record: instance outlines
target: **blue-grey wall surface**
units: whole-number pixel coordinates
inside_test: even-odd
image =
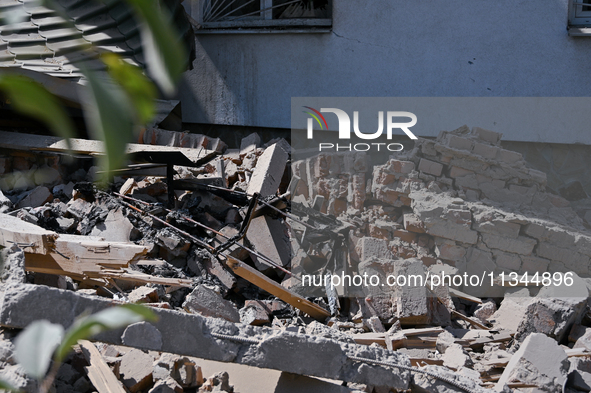
[[[334,0],[332,33],[232,34],[197,34],[197,55],[193,70],[187,73],[180,93],[184,122],[290,128],[290,103],[292,97],[568,97],[591,96],[591,37],[569,37],[567,31],[567,0],[444,0]],[[514,127],[509,133],[505,132],[505,139],[539,141],[544,139],[536,129]],[[591,142],[567,133],[562,142]],[[187,2],[187,6],[195,14],[196,3]],[[439,128],[424,133],[437,135]]]

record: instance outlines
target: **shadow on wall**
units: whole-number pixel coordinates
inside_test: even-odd
[[[547,186],[550,191],[560,195],[571,202],[587,199],[591,194],[591,166],[589,166],[589,157],[591,153],[591,146],[578,144],[561,144],[526,142],[519,142],[503,141],[502,146],[507,149],[516,151],[522,154],[530,167],[545,172],[547,176]]]

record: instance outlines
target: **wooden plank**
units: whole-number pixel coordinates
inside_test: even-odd
[[[410,337],[410,336],[425,335],[431,335],[429,334],[437,335],[443,332],[444,330],[443,328],[439,327],[431,327],[427,328],[409,328],[400,330],[404,335]]]
[[[25,270],[32,272],[68,276],[78,281],[85,281],[91,279],[99,279],[110,278],[137,283],[139,285],[151,283],[174,287],[184,287],[191,288],[193,285],[193,280],[174,278],[157,277],[137,272],[129,272],[122,270],[114,270],[104,269],[98,264],[91,263],[84,261],[77,266],[59,255],[54,253],[47,255],[32,254],[27,253],[25,257]],[[107,285],[107,282],[93,281],[98,285],[103,286]]]
[[[473,349],[477,350],[481,349],[484,345],[485,344],[492,343],[496,343],[510,341],[512,338],[512,334],[506,333],[501,333],[499,334],[494,334],[492,338],[480,338],[472,341],[469,346]]]
[[[411,364],[411,365],[415,367],[420,367],[428,365],[434,365],[443,366],[443,360],[438,359],[420,358],[410,358]]]
[[[570,349],[566,349],[565,351],[568,357],[574,357],[591,356],[591,352],[585,348],[574,348]]]
[[[34,224],[29,223],[7,214],[0,213],[0,245],[6,247],[10,247],[16,242],[23,251],[44,254],[48,253],[53,246],[55,240],[59,234],[52,231],[46,230]]]
[[[55,241],[55,251],[63,256],[68,257],[72,264],[89,263],[98,264],[102,266],[117,267],[126,267],[131,262],[137,261],[143,258],[147,253],[147,247],[125,242],[114,242],[90,239],[88,237],[79,235],[65,235],[61,234]]]
[[[90,341],[84,340],[79,340],[78,343],[89,365],[90,366],[84,367],[90,380],[98,393],[126,393],[126,391],[115,375],[107,364],[98,350]]]
[[[486,330],[490,330],[491,329],[482,324],[473,320],[470,318],[454,310],[450,310],[451,315],[455,317],[463,320],[480,329]]]
[[[226,255],[227,259],[226,264],[234,273],[296,308],[306,313],[315,319],[323,321],[330,316],[329,312],[323,308],[292,292],[283,287],[278,283],[272,280],[253,268],[243,262]]]
[[[174,278],[158,277],[140,273],[135,272],[131,273],[126,272],[118,273],[101,272],[99,276],[101,278],[111,278],[119,280],[126,281],[134,282],[140,284],[146,284],[151,283],[174,287],[185,287],[189,288],[193,287],[194,283],[192,280],[186,279]]]
[[[0,147],[5,148],[19,150],[34,150],[45,151],[68,152],[68,147],[66,139],[58,137],[0,131]],[[141,144],[127,144],[126,153],[147,152],[157,151],[158,152],[181,152],[192,161],[195,162],[213,152],[210,150]],[[73,152],[92,155],[105,153],[104,145],[102,141],[90,140],[71,138],[70,141]]]
[[[479,298],[465,293],[450,287],[449,289],[448,287],[449,293],[452,297],[456,297],[469,301],[479,304],[482,304],[482,300]]]

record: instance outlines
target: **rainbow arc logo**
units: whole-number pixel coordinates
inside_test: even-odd
[[[321,118],[325,127],[326,125],[326,130],[328,130],[328,126],[326,121],[323,115],[317,110],[311,107],[305,106],[303,107],[310,110],[311,111],[302,111],[307,114],[308,114],[314,118],[317,122],[321,128],[321,130],[325,130],[324,129],[323,125],[320,120]]]

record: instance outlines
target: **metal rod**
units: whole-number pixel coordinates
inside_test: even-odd
[[[271,7],[267,7],[258,11],[251,12],[247,14],[236,16],[232,19],[228,19],[227,21],[231,21],[236,20],[241,18],[259,13],[272,9],[295,3],[298,3],[302,1],[300,0],[295,0]]]
[[[142,214],[148,215],[150,217],[156,220],[164,225],[173,229],[177,231],[190,239],[194,241],[198,244],[211,250],[214,250],[214,247],[213,247],[199,239],[188,233],[159,218],[152,214],[144,211],[124,201],[120,201],[125,205],[130,208]]]
[[[123,201],[120,201],[127,206],[142,214],[145,214],[157,220],[165,225],[178,231],[188,237],[195,240],[198,244],[203,245],[214,252],[215,248],[172,225],[172,224],[166,222],[153,215]],[[234,243],[238,246],[260,258],[261,258],[263,263],[278,269],[291,276],[293,276],[291,272],[275,262],[271,259],[239,243]],[[194,223],[207,230],[210,230],[228,240],[230,239],[229,237],[220,232],[219,232],[185,216],[181,215],[182,218],[190,222]],[[124,198],[147,205],[151,205],[150,203],[143,201],[124,195],[115,192],[114,194],[120,197]],[[169,209],[163,208],[166,212],[172,212]]]
[[[317,228],[309,224],[302,221],[298,218],[294,218],[296,217],[290,213],[285,212],[266,202],[260,199],[259,198],[259,203],[261,203],[268,207],[285,216],[286,217],[291,219],[311,229],[316,230]]]
[[[215,20],[215,18],[220,15],[219,14],[223,12],[230,6],[236,2],[236,0],[232,0],[224,7],[220,10],[220,9],[223,5],[224,1],[223,0],[218,2],[215,7],[212,6],[206,16],[207,16],[206,22],[207,21]]]
[[[255,2],[254,1],[254,0],[250,1],[249,1],[235,9],[224,15],[221,15],[220,17],[220,13],[224,11],[223,10],[219,12],[215,15],[212,15],[212,20],[214,17],[221,18],[230,15],[235,12]],[[256,11],[255,13],[260,13],[260,11]],[[227,6],[223,9],[225,10],[227,7]]]

